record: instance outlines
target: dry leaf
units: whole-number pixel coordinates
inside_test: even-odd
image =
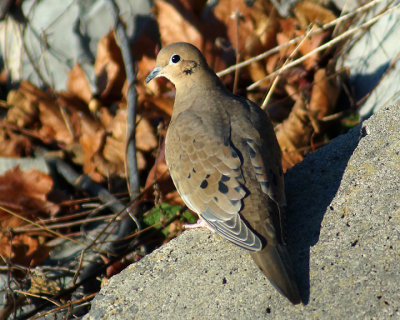
[[[2,206],[8,207],[12,210],[30,219],[34,219],[37,215],[39,216],[51,214],[58,210],[53,204],[47,201],[46,197],[53,187],[53,182],[51,177],[35,169],[25,171],[21,171],[18,166],[0,176],[0,184],[1,188],[0,199]],[[0,210],[0,217],[13,220],[11,225],[10,221],[0,220],[0,227],[15,227],[26,224],[18,218],[10,216],[10,214]]]
[[[39,294],[56,295],[60,290],[60,288],[56,281],[48,278],[46,276],[44,273],[38,270],[34,270],[31,274],[30,281],[31,284],[29,289],[28,292],[34,294]]]
[[[3,126],[0,130],[0,156],[7,157],[11,157],[26,156],[31,154],[32,144],[28,137],[16,134],[11,130]]]
[[[104,142],[105,130],[97,120],[88,115],[82,115],[80,124],[81,126],[81,132],[80,136],[79,141],[86,156],[90,158],[99,151],[102,146],[103,142]]]
[[[311,95],[310,104],[310,110],[314,115],[317,120],[321,120],[327,115],[331,114],[334,110],[339,94],[339,89],[338,85],[336,81],[336,76],[327,76],[327,69],[318,69],[314,76],[313,87]]]
[[[198,47],[201,48],[203,43],[203,37],[199,29],[199,21],[193,11],[185,9],[183,3],[177,0],[163,1],[165,0],[159,0],[154,3],[157,17],[157,21],[159,25],[159,29],[161,32],[161,40],[164,46],[174,42],[182,41],[185,42],[189,42]]]
[[[148,152],[153,150],[157,147],[158,143],[158,142],[153,130],[154,130],[147,119],[143,118],[141,118],[138,122],[136,128],[136,145],[137,149]]]
[[[109,121],[111,119],[108,119],[108,125],[103,124],[106,129],[107,134],[102,154],[104,158],[108,162],[113,165],[116,170],[115,173],[123,177],[125,173],[125,169],[124,165],[125,161],[126,141],[126,110],[122,109],[118,109],[116,115]],[[101,119],[106,121],[105,117]]]
[[[55,101],[44,100],[39,102],[39,109],[40,111],[39,118],[42,125],[41,129],[39,130],[39,134],[43,140],[50,142],[56,140],[57,142],[61,142],[65,144],[69,144],[74,141],[74,137],[73,133],[69,130],[70,126],[66,123],[71,121],[70,120],[66,112],[62,112],[61,106],[57,105]]]
[[[21,128],[31,128],[31,134],[40,138],[45,142],[49,143],[55,140],[62,143],[68,144],[73,142],[73,136],[66,123],[69,119],[66,113],[63,114],[60,106],[52,95],[37,88],[27,81],[22,81],[17,91],[10,93],[9,98],[13,105],[6,118],[9,123],[14,123]]]
[[[97,51],[95,66],[95,73],[97,77],[97,81],[98,91],[104,104],[109,104],[120,99],[122,95],[122,90],[126,76],[121,53],[115,39],[114,33],[110,32],[99,41]]]
[[[322,25],[332,21],[336,18],[332,11],[328,9],[313,1],[304,0],[297,3],[294,9],[294,13],[302,29],[304,30],[312,23],[316,23]]]
[[[66,86],[72,95],[76,96],[88,105],[92,97],[92,94],[89,82],[83,70],[79,64],[75,64],[72,70],[69,72],[68,79]]]
[[[154,199],[161,199],[161,201],[170,203],[171,204],[178,204],[183,206],[185,205],[176,190],[169,173],[165,160],[165,146],[163,145],[162,149],[154,164],[149,173],[145,185],[145,189],[147,189],[143,197],[145,200],[154,201]]]
[[[181,41],[188,42],[196,46],[201,50],[209,65],[215,70],[220,70],[224,68],[229,64],[234,62],[233,48],[230,44],[225,48],[219,48],[215,45],[218,39],[227,40],[226,25],[215,16],[215,7],[211,10],[205,8],[206,1],[176,0],[160,0],[155,2],[155,11],[160,32],[162,45],[165,46],[171,43]]]
[[[216,18],[221,22],[227,30],[226,33],[231,44],[237,49],[238,49],[241,55],[247,57],[251,55],[258,54],[264,48],[274,45],[274,40],[267,37],[271,35],[268,31],[274,30],[276,26],[273,21],[269,21],[269,17],[273,7],[268,2],[261,0],[257,0],[250,6],[246,5],[246,2],[242,0],[220,0],[213,10]],[[239,43],[237,43],[237,38],[239,39]]]
[[[47,200],[47,194],[51,191],[53,184],[51,177],[37,170],[21,171],[18,166],[0,176],[0,185],[1,187],[0,200],[1,205],[18,214],[30,220],[37,220],[41,217],[52,215],[58,210],[57,206]],[[15,228],[27,224],[25,221],[13,215],[6,211],[0,209],[0,226],[2,230],[0,233],[0,253],[12,260],[12,262],[28,266],[36,265],[47,258],[49,250],[43,243],[43,239],[39,236],[33,236],[26,234],[14,235],[6,230],[9,228]],[[42,234],[47,236],[47,231]]]
[[[14,124],[18,127],[23,128],[29,126],[37,120],[39,111],[38,108],[38,104],[36,100],[30,99],[26,96],[22,90],[11,90],[8,95],[7,99],[7,103],[10,107],[7,113],[7,122]]]
[[[321,133],[320,126],[320,120],[325,116],[333,112],[333,108],[336,103],[339,91],[334,77],[328,77],[325,69],[320,69],[315,74],[310,96],[311,96],[310,103],[303,98],[305,94],[295,93],[292,94],[296,101],[288,118],[280,124],[275,127],[278,141],[282,150],[283,165],[285,170],[291,167],[297,163],[303,160],[304,151],[309,148],[313,144],[312,137],[315,133]]]
[[[33,267],[42,263],[47,259],[50,251],[50,248],[41,243],[40,237],[32,237],[27,234],[12,235],[8,232],[1,231],[0,234],[0,254],[1,254],[8,259],[13,263],[25,266]]]

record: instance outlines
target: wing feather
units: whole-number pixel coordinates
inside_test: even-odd
[[[210,124],[210,128],[205,128],[205,122],[194,113],[188,113],[182,112],[169,129],[167,135],[166,159],[173,180],[178,191],[188,207],[200,215],[216,232],[237,245],[251,251],[257,251],[262,249],[263,244],[260,239],[245,222],[240,215],[240,211],[243,205],[243,200],[247,192],[240,182],[243,178],[241,172],[242,160],[232,143],[229,134],[230,130],[228,122],[224,127]],[[190,124],[190,130],[186,124]]]

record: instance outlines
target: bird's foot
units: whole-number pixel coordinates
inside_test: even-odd
[[[199,218],[196,223],[190,224],[184,224],[183,227],[185,229],[194,229],[203,228],[207,228],[212,231],[214,231],[207,223],[207,222],[200,218]]]

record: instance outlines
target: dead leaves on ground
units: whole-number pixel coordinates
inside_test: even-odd
[[[250,7],[242,0],[221,0],[213,7],[208,7],[208,1],[172,0],[160,0],[155,2],[154,14],[159,27],[160,39],[149,36],[150,32],[143,32],[131,49],[136,59],[137,77],[136,88],[138,93],[136,138],[138,165],[141,177],[147,180],[146,187],[154,185],[145,195],[147,200],[183,204],[173,187],[160,149],[172,111],[174,95],[173,86],[163,79],[157,79],[148,85],[144,85],[145,78],[154,66],[159,41],[163,46],[176,41],[191,42],[203,51],[207,60],[214,70],[219,71],[235,63],[236,59],[243,61],[299,36],[307,34],[311,24],[323,24],[336,18],[331,11],[311,1],[304,1],[297,4],[292,18],[281,18],[270,3],[258,0]],[[66,92],[55,92],[42,90],[27,82],[21,82],[18,89],[9,92],[6,104],[8,109],[7,115],[0,122],[0,156],[30,157],[37,145],[60,151],[64,158],[81,167],[84,174],[88,174],[95,181],[104,183],[112,176],[125,177],[125,166],[127,83],[122,56],[112,31],[99,41],[95,66],[96,82],[91,84],[82,68],[76,64],[70,72]],[[323,117],[333,112],[339,91],[335,67],[334,50],[314,54],[296,67],[282,73],[268,108],[270,115],[276,123],[277,136],[283,152],[283,162],[286,169],[301,161],[305,153],[321,142],[324,135]],[[331,30],[308,37],[301,42],[286,47],[276,53],[241,70],[238,92],[261,104],[269,89],[273,79],[262,82],[259,87],[251,92],[246,92],[245,87],[278,69],[289,59],[293,60],[307,54],[331,38]],[[26,239],[13,237],[13,245],[24,243],[24,256],[29,257],[29,263],[37,263],[40,259],[31,255],[41,244],[40,237]],[[31,219],[37,219],[48,212],[38,210],[46,203],[44,190],[40,202],[34,209],[41,213]],[[233,87],[234,73],[221,78],[229,88]],[[2,254],[15,259],[9,246]],[[14,210],[21,213],[27,204],[21,204]],[[2,238],[3,244],[11,242],[5,233]],[[8,226],[13,227],[11,219]],[[26,196],[35,198],[34,194]],[[12,175],[20,175],[13,171]]]
[[[26,266],[34,266],[39,264],[47,258],[50,249],[45,244],[45,240],[48,235],[44,232],[16,234],[12,230],[18,227],[29,224],[29,221],[38,221],[38,219],[54,215],[58,210],[58,206],[48,200],[47,197],[53,186],[53,182],[51,177],[37,170],[22,171],[17,167],[12,169],[0,176],[0,184],[1,188],[0,199],[0,254],[6,261],[0,261],[2,265],[7,261]]]

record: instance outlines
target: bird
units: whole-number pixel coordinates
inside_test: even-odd
[[[244,97],[235,95],[226,88],[215,73],[208,65],[200,50],[191,44],[184,42],[175,42],[161,49],[156,58],[155,66],[145,80],[146,84],[155,78],[164,77],[174,84],[176,92],[172,114],[165,141],[165,159],[172,179],[177,190],[187,207],[199,215],[200,219],[211,229],[234,244],[249,251],[254,261],[279,292],[295,305],[302,302],[292,263],[285,240],[285,208],[286,204],[283,173],[281,161],[281,151],[270,118],[258,105]]]

